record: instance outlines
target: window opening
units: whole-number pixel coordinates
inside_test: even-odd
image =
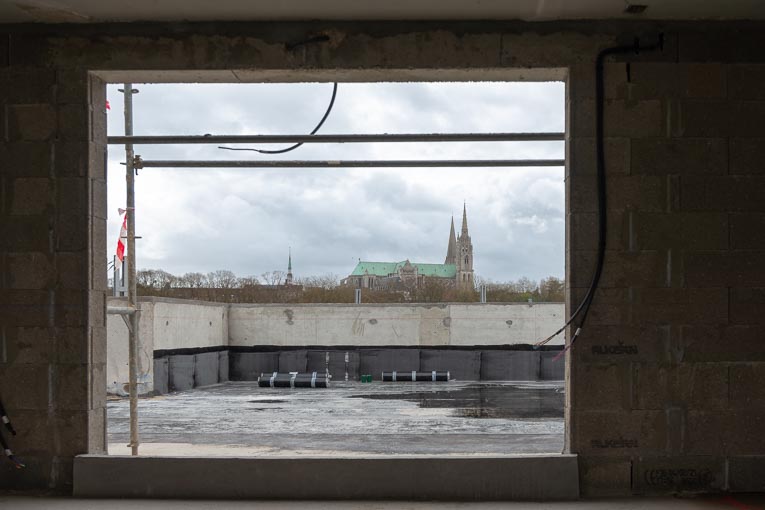
[[[227,412],[236,417],[251,416],[270,416],[271,423],[297,423],[294,419],[300,408],[289,405],[304,397],[306,405],[326,418],[326,430],[346,431],[344,446],[333,442],[329,434],[312,442],[342,453],[344,448],[365,453],[411,453],[411,437],[434,433],[441,443],[433,447],[436,453],[469,451],[483,448],[484,453],[513,453],[500,445],[508,443],[505,436],[524,431],[520,434],[548,436],[548,444],[536,445],[541,451],[560,450],[557,445],[562,445],[562,381],[554,381],[556,372],[562,374],[562,362],[554,366],[550,358],[561,348],[557,346],[535,350],[515,350],[516,345],[528,346],[564,321],[562,300],[558,302],[560,312],[545,325],[530,319],[546,306],[543,295],[562,295],[561,278],[523,278],[515,271],[512,284],[496,283],[491,272],[484,273],[481,278],[474,278],[472,262],[480,259],[470,256],[473,248],[469,237],[454,236],[460,250],[453,250],[450,236],[445,264],[422,264],[419,258],[406,259],[389,267],[376,267],[374,262],[355,261],[359,275],[346,268],[340,276],[349,275],[341,281],[301,280],[297,264],[294,270],[301,291],[293,288],[293,255],[303,263],[322,251],[315,248],[319,239],[327,246],[342,243],[344,237],[353,232],[353,222],[370,221],[369,209],[380,209],[384,218],[383,202],[393,202],[400,210],[425,211],[418,218],[426,218],[430,224],[418,229],[415,222],[403,215],[388,213],[399,222],[384,220],[385,225],[392,229],[357,246],[356,251],[374,251],[374,244],[391,239],[404,239],[396,245],[402,259],[410,255],[405,249],[413,249],[418,253],[429,253],[416,235],[438,227],[439,216],[426,211],[441,211],[437,198],[444,188],[442,182],[460,175],[474,176],[464,182],[447,186],[450,196],[462,185],[463,196],[451,201],[453,207],[464,199],[463,213],[469,208],[481,211],[481,221],[471,220],[470,234],[477,246],[489,246],[493,237],[513,229],[501,230],[509,224],[517,227],[515,231],[535,232],[541,238],[545,228],[563,232],[563,200],[551,205],[551,197],[562,197],[563,86],[557,83],[557,120],[542,122],[544,129],[532,129],[517,120],[525,115],[532,117],[539,112],[518,110],[511,116],[499,116],[488,123],[462,118],[450,124],[437,116],[435,126],[428,131],[411,129],[402,134],[399,126],[420,127],[417,123],[406,120],[409,112],[398,111],[399,119],[391,129],[362,133],[374,125],[370,112],[364,112],[365,102],[345,103],[344,90],[363,86],[388,88],[405,87],[404,84],[340,84],[333,87],[330,106],[311,134],[280,134],[301,131],[293,121],[278,130],[278,119],[286,117],[286,110],[273,109],[270,116],[258,111],[237,112],[237,108],[246,110],[244,101],[230,102],[222,108],[224,119],[210,119],[211,109],[198,99],[189,101],[198,107],[179,116],[189,119],[182,125],[167,122],[168,115],[157,115],[164,108],[172,110],[173,98],[165,93],[161,101],[149,96],[155,86],[143,85],[137,87],[150,103],[155,100],[152,115],[135,117],[149,120],[136,122],[141,134],[130,138],[118,135],[110,136],[110,156],[115,158],[110,170],[115,167],[122,144],[132,143],[140,155],[131,161],[140,172],[136,213],[139,234],[138,265],[145,270],[137,280],[145,297],[139,308],[144,319],[153,314],[154,327],[151,360],[145,362],[142,374],[153,383],[152,391],[177,391],[162,400],[141,399],[139,411],[144,409],[143,434],[144,452],[178,454],[178,437],[186,438],[194,434],[173,436],[167,421],[197,406],[204,407],[212,402],[228,402]],[[340,226],[333,222],[313,223],[313,229],[304,230],[306,237],[314,236],[313,246],[303,243],[300,251],[295,251],[288,233],[281,237],[289,252],[288,272],[273,270],[250,277],[227,270],[214,270],[211,266],[193,272],[194,264],[204,265],[204,251],[218,249],[229,257],[220,260],[236,260],[238,251],[252,250],[251,263],[263,267],[278,267],[274,262],[264,262],[265,255],[256,247],[267,245],[278,251],[273,237],[262,225],[279,223],[279,212],[268,213],[268,208],[279,202],[300,203],[291,201],[295,195],[314,207],[320,203],[328,210],[342,208],[347,197],[355,196],[365,203],[352,203]],[[293,345],[274,351],[275,340],[262,341],[242,333],[247,313],[259,307],[257,302],[238,302],[264,293],[281,294],[270,303],[264,303],[263,309],[276,310],[279,319],[269,318],[272,324],[289,329]],[[318,329],[322,321],[306,322],[308,316],[317,314],[320,305],[334,313],[349,310],[348,305],[358,306],[353,315],[338,321],[346,321],[348,328],[342,335],[344,344],[309,342],[300,336],[308,334],[305,324]],[[531,166],[533,172],[549,171],[540,179],[527,178],[518,182],[513,196],[526,207],[533,207],[523,197],[532,196],[543,197],[537,204],[547,202],[545,211],[524,210],[499,197],[505,183],[491,169],[507,174],[516,170],[528,176]],[[386,438],[370,445],[353,444],[355,435],[341,423],[332,422],[330,414],[361,413],[356,417]],[[264,156],[232,160],[215,147],[219,144],[239,144],[235,148],[244,148],[244,144],[263,147],[266,143],[294,147],[288,156],[281,158],[278,149],[266,149]],[[417,335],[430,334],[432,339],[445,330],[458,343],[395,345],[408,334],[406,314],[418,314]],[[237,210],[243,215],[256,206],[262,208],[261,216],[240,234],[241,246],[233,249],[217,245],[223,230],[245,227],[236,218]],[[177,251],[157,241],[157,235],[168,222],[175,224],[180,234],[172,239],[195,238],[194,229],[203,230],[210,242],[198,241],[191,246]],[[127,409],[125,402],[115,400],[110,406],[110,444],[121,453],[116,445],[125,443]],[[262,453],[263,443],[251,438],[231,450],[215,444],[194,444],[194,453],[233,454]],[[216,203],[217,210],[230,208],[232,216],[227,218],[216,214],[216,208],[207,207],[204,195],[197,194],[197,200],[191,209],[175,196],[183,194],[183,187],[195,181],[210,195],[209,200]],[[449,375],[455,381],[439,387],[439,380],[411,382],[406,386],[385,386],[382,379],[411,380],[430,375],[435,379],[443,372],[464,373],[468,364],[476,375],[476,381]],[[334,193],[320,188],[320,181],[334,172],[342,172],[341,178],[361,187]],[[205,336],[212,339],[215,335],[211,328],[228,332],[228,338],[220,334],[222,344],[234,339],[234,345],[187,345],[182,343],[202,331],[210,332]],[[258,436],[259,441],[269,434],[266,448],[281,452],[295,451],[282,440],[284,427]],[[314,386],[329,372],[330,387],[323,394],[314,389],[289,388],[289,393],[278,393],[270,386],[308,384]],[[421,90],[403,102],[412,111],[431,101],[435,104],[460,104],[454,101],[438,102]],[[415,430],[403,430],[392,426],[389,416],[375,415],[374,410],[390,410],[404,421],[409,420],[407,413],[415,413],[419,418],[407,421]],[[343,108],[362,119],[352,130],[338,123],[334,115]],[[220,383],[223,371],[238,378],[249,369],[249,385],[229,384],[210,387],[209,383]],[[228,135],[206,134],[208,122],[217,127],[214,132],[232,132],[219,126],[233,124],[242,132],[266,133],[253,135]],[[376,114],[395,119],[391,113],[397,101],[395,94],[377,105]],[[143,252],[147,261],[171,261],[179,269],[150,271],[141,259]],[[311,303],[298,302],[309,292],[333,297],[311,309]],[[242,190],[261,189],[280,188],[281,196],[268,192],[264,198],[248,198]],[[229,186],[223,201],[214,198],[214,188],[225,180],[238,183]],[[548,251],[531,238],[523,242],[525,253],[543,253]],[[548,276],[562,275],[562,234],[556,242],[560,250],[557,268],[549,270]],[[462,443],[453,441],[460,426],[473,427],[478,433],[461,437]],[[464,285],[451,288],[432,285],[440,279],[453,278]],[[326,106],[326,98],[316,93],[312,113],[320,113]],[[535,324],[524,335],[525,342],[506,340],[528,324]],[[509,299],[513,300],[514,313],[537,307],[522,316],[510,315],[502,308]],[[384,326],[390,329],[386,344],[380,342],[374,330]],[[439,304],[436,309],[448,309],[444,316],[428,316],[432,303]],[[449,257],[462,252],[463,268],[448,263]],[[119,109],[119,96],[111,86],[110,104]],[[279,175],[291,175],[293,179],[291,187],[278,182]],[[496,95],[483,116],[498,108],[500,96]],[[476,333],[486,339],[460,345],[459,339],[474,338]],[[121,326],[115,321],[110,327],[110,350],[116,341],[111,332]],[[520,363],[511,361],[524,351],[533,354]],[[425,84],[439,95],[438,87],[448,88],[454,84]],[[395,179],[386,180],[384,172],[402,169]],[[307,131],[319,115],[301,120]],[[173,207],[192,212],[185,220],[174,211]],[[376,183],[364,182],[363,172],[372,172]],[[467,214],[457,215],[457,221],[461,220],[467,235]],[[519,240],[506,237],[504,243],[518,248]],[[267,122],[250,124],[252,118],[262,118],[275,123],[276,127]],[[275,180],[252,177],[252,172],[262,172]],[[503,129],[510,117],[519,129]],[[529,257],[524,261],[531,268],[540,257]],[[485,258],[491,251],[482,247],[475,252]],[[481,222],[497,226],[497,232],[489,232]],[[457,86],[479,88],[490,84],[476,83]],[[142,188],[142,179],[157,179],[149,186]],[[167,297],[181,298],[190,303],[169,302]],[[498,382],[511,373],[516,380],[512,382]],[[205,211],[211,218],[199,217],[193,209]],[[119,299],[109,304],[111,310],[119,310]],[[389,360],[374,365],[370,360],[384,357]],[[390,298],[390,294],[396,294],[395,302],[378,302]],[[326,89],[330,84],[311,84],[315,88]],[[140,211],[154,209],[143,220]],[[305,172],[322,172],[319,178],[310,176]],[[481,317],[465,323],[465,315]],[[113,389],[120,393],[119,381],[114,381]],[[454,146],[461,144],[468,149],[455,151]],[[451,276],[438,273],[449,270],[457,272]],[[474,130],[461,130],[462,124],[470,125]],[[371,377],[374,382],[366,387],[365,378]],[[172,251],[172,256],[163,258],[163,251]],[[429,412],[435,419],[422,421]],[[316,194],[323,195],[324,201],[316,201]],[[124,200],[115,195],[115,201],[122,205]],[[450,402],[446,407],[439,407],[438,402]],[[292,90],[305,84],[285,86]],[[489,149],[488,145],[499,145],[499,150]],[[208,118],[199,115],[199,110],[207,112]],[[521,84],[492,84],[496,87]],[[225,426],[218,418],[215,427]],[[367,431],[366,437],[375,436],[374,432]],[[147,115],[152,109],[147,104],[145,111]],[[468,310],[461,317],[458,309]],[[156,205],[163,204],[158,215]],[[536,142],[542,149],[532,149]],[[523,448],[520,440],[514,447]],[[364,409],[373,413],[363,416]],[[392,317],[385,314],[394,309]],[[183,315],[193,308],[193,314]],[[486,441],[491,435],[496,441]]]

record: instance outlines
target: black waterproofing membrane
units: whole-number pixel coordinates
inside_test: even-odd
[[[262,373],[258,379],[258,383],[259,387],[285,388],[329,388],[329,379],[325,373],[314,372],[308,373],[300,373],[296,372],[290,373],[282,373],[275,372],[271,373]]]

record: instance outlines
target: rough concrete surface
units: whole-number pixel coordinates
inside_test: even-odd
[[[504,382],[394,383],[333,383],[329,389],[281,389],[259,388],[255,382],[233,383],[140,400],[139,413],[142,453],[154,455],[312,455],[429,454],[494,455],[525,453],[561,453],[563,445],[563,383]],[[126,453],[124,446],[128,439],[128,400],[110,400],[108,409],[110,454]]]
[[[564,303],[537,303],[530,306],[526,303],[412,304],[346,304],[232,305],[229,309],[229,345],[245,346],[262,344],[286,346],[305,345],[396,345],[400,346],[497,345],[529,343],[549,335],[564,323]],[[563,343],[561,339],[554,339],[553,344]]]

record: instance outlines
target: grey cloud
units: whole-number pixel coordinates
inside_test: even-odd
[[[476,250],[476,268],[480,275],[500,280],[526,275],[536,279],[551,274],[562,276],[564,258],[563,169],[415,169],[279,170],[144,169],[137,180],[139,241],[139,267],[159,267],[177,273],[228,268],[243,276],[286,267],[287,248],[291,245],[296,275],[350,272],[357,259],[443,261],[452,212],[459,228],[462,200],[467,199],[471,233]],[[395,84],[341,84],[335,108],[321,132],[545,131],[563,129],[563,84]],[[286,85],[139,85],[141,92],[136,98],[136,134],[307,133],[324,113],[331,89],[330,84]],[[137,147],[144,159],[321,159],[490,158],[563,157],[562,142],[527,144],[486,144],[306,145],[293,153],[269,157],[252,153],[226,153],[214,147],[194,146]],[[124,167],[119,165],[124,155],[117,146],[109,152],[109,236],[116,241],[120,221],[115,208],[124,204]],[[109,134],[122,132],[121,102],[114,86],[110,86]]]

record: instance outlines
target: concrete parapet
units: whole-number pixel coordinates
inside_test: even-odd
[[[485,303],[412,304],[290,304],[254,305],[236,304],[229,307],[228,343],[233,346],[250,346],[269,345],[289,347],[308,346],[433,346],[510,345],[532,343],[550,334],[564,323],[564,303]],[[553,345],[562,345],[562,338],[555,338]]]
[[[226,351],[218,351],[218,368],[219,382],[225,382],[229,381],[230,366],[229,353],[226,349]]]
[[[168,388],[170,392],[188,390],[194,388],[195,359],[195,355],[174,355],[168,357]]]
[[[297,350],[279,351],[278,371],[287,373],[290,372],[304,372],[307,370],[308,356],[307,350],[303,349],[299,349]]]
[[[346,368],[345,357],[347,352],[348,358],[347,370],[349,380],[354,381],[359,380],[360,373],[359,369],[360,363],[360,356],[358,350],[309,350],[307,354],[307,371],[311,372],[315,371],[323,374],[327,368],[326,361],[326,356],[329,352],[329,371],[333,379],[337,381],[345,380]]]
[[[392,349],[364,349],[360,351],[360,362],[359,369],[361,374],[371,374],[374,381],[381,380],[381,373],[384,371],[415,371],[419,369],[420,365],[420,350],[416,349]]]
[[[480,375],[481,380],[537,380],[539,377],[539,351],[486,350],[481,351],[481,352],[481,364]]]
[[[229,357],[230,369],[229,376],[231,381],[238,381],[257,380],[261,373],[265,373],[274,372],[279,370],[279,352],[245,352],[229,351]]]
[[[424,371],[443,370],[448,370],[452,379],[461,380],[481,380],[481,350],[454,350],[432,349],[420,349],[420,366],[419,370]]]
[[[154,364],[154,384],[153,391],[160,394],[164,394],[169,392],[169,364],[167,356],[160,358],[155,358],[153,362]]]
[[[443,348],[442,358],[452,360],[446,370],[454,369],[454,376],[464,380],[480,379],[480,359],[446,349],[471,347],[475,345],[504,347],[531,343],[547,335],[563,321],[564,303],[460,304],[415,304],[325,305],[301,304],[279,305],[235,305],[166,298],[141,298],[139,376],[144,394],[153,391],[153,354],[158,357],[169,355],[196,355],[214,350],[261,349],[269,347],[280,351],[276,367],[260,355],[242,356],[237,353],[229,362],[230,373],[224,375],[234,380],[255,380],[261,372],[274,371],[324,371],[326,366],[321,354],[309,352],[312,346],[338,352],[347,347],[354,357],[350,364],[349,378],[356,379],[359,373],[377,374],[385,370],[419,370],[420,361],[416,352],[403,352],[409,347]],[[127,330],[120,316],[110,315],[106,319],[108,328],[107,371],[110,392],[120,394],[128,379],[127,360]],[[391,358],[374,359],[385,354],[365,350],[362,361],[355,346],[370,348],[380,346],[402,348]],[[344,355],[331,354],[331,371],[335,377],[345,375]],[[195,386],[205,385],[222,378],[213,376],[211,367],[196,375],[201,380]],[[532,379],[530,364],[524,372],[508,375],[522,380]],[[427,367],[439,359],[430,351],[423,360]],[[118,305],[124,300],[110,297],[109,304]],[[562,341],[561,335],[551,343],[558,346]],[[508,374],[496,374],[497,378],[506,379]]]
[[[194,355],[194,387],[206,386],[219,383],[219,356],[218,352],[208,352]]]
[[[539,379],[544,380],[564,380],[565,376],[565,357],[561,356],[559,359],[554,359],[559,353],[559,351],[543,351],[539,353],[540,362],[539,373]]]
[[[335,457],[317,458],[254,457],[250,458],[207,458],[203,464],[196,458],[170,457],[124,457],[87,455],[75,458],[74,495],[78,497],[123,498],[173,498],[182,493],[186,498],[239,499],[312,499],[345,500],[353,499],[422,500],[570,500],[579,498],[577,457],[572,455],[509,456],[505,457],[413,456],[370,458]]]

